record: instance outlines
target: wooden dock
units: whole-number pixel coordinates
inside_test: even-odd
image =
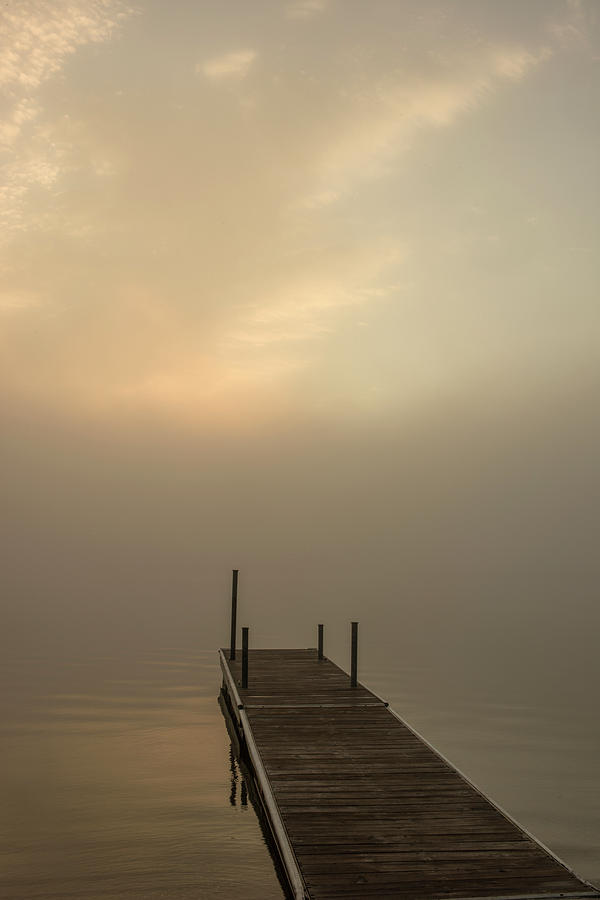
[[[378,697],[360,684],[350,688],[350,677],[328,659],[319,659],[316,650],[249,650],[248,655],[248,688],[242,688],[242,660],[228,660],[229,651],[220,651],[224,698],[252,767],[258,791],[294,900],[337,898],[408,898],[412,900],[493,898],[500,900],[550,900],[600,897],[600,892],[577,877],[571,870],[488,799]]]

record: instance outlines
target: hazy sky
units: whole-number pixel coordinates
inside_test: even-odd
[[[0,81],[4,92],[0,308],[2,409],[5,422],[6,565],[9,605],[25,628],[50,605],[65,622],[82,603],[90,618],[109,606],[134,612],[165,597],[189,609],[236,564],[254,573],[254,598],[275,595],[288,577],[296,594],[351,595],[356,609],[377,583],[386,597],[402,570],[404,594],[502,604],[502,596],[575,601],[598,590],[596,565],[599,338],[598,270],[600,121],[600,4],[592,0],[149,0],[9,0],[2,5]]]

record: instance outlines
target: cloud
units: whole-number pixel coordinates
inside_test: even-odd
[[[4,4],[2,29],[0,41],[0,84],[6,109],[0,129],[0,147],[2,151],[0,203],[2,207],[1,223],[5,232],[23,227],[23,205],[31,188],[51,188],[61,175],[61,150],[48,136],[46,129],[38,124],[44,113],[39,97],[39,89],[62,70],[67,60],[86,44],[109,41],[134,10],[119,0],[21,0],[17,3]]]
[[[587,0],[567,0],[566,7],[563,15],[558,14],[550,18],[547,27],[549,32],[558,45],[564,49],[574,49],[580,52],[582,49],[591,50],[590,40],[598,23],[598,12],[596,3],[591,3]]]
[[[287,17],[291,19],[307,19],[312,18],[324,12],[329,5],[328,0],[297,0],[287,5],[285,12]]]
[[[324,190],[320,192],[303,199],[300,204],[301,207],[310,210],[316,210],[330,206],[335,203],[339,196],[337,192],[332,190]]]
[[[511,91],[550,56],[546,30],[529,41],[479,37],[470,44],[415,40],[403,59],[387,27],[378,34],[375,52],[355,57],[353,38],[332,39],[326,58],[309,56],[310,33],[299,27],[299,52],[280,54],[281,44],[260,46],[260,70],[244,83],[258,56],[244,41],[234,51],[205,59],[196,66],[199,77],[219,86],[195,92],[193,78],[178,97],[164,72],[143,49],[118,100],[111,78],[89,104],[85,91],[74,91],[68,119],[58,110],[38,110],[43,94],[30,84],[54,71],[52,62],[28,70],[27,89],[16,101],[7,137],[19,151],[9,158],[5,205],[13,227],[22,231],[11,249],[16,261],[3,304],[9,333],[5,381],[57,396],[77,392],[98,404],[152,402],[168,410],[182,405],[197,411],[235,404],[247,384],[272,386],[279,380],[282,395],[291,382],[309,377],[311,366],[331,349],[332,371],[344,343],[377,357],[353,331],[356,318],[374,325],[388,318],[398,328],[394,307],[413,309],[422,293],[426,312],[406,324],[405,372],[444,369],[421,350],[438,327],[440,299],[428,319],[426,281],[436,266],[419,255],[419,241],[433,248],[446,227],[446,199],[439,200],[440,218],[422,235],[425,217],[411,192],[424,174],[417,150],[427,142],[427,160],[441,159],[447,148],[443,134],[503,92]],[[459,198],[448,239],[464,238]],[[281,4],[304,15],[324,10],[324,4]],[[480,242],[503,226],[490,222],[483,210]],[[255,108],[241,111],[237,100],[250,86]],[[485,207],[488,200],[483,189],[464,200]],[[430,295],[446,297],[451,287],[435,283]],[[468,141],[477,124],[469,122],[465,152],[478,153]],[[410,291],[397,291],[398,280],[416,284]],[[376,178],[386,179],[385,190],[372,190]],[[237,101],[222,105],[222,89]],[[289,36],[290,26],[280,19],[277,27]],[[221,32],[206,45],[220,48]],[[25,334],[34,320],[37,328],[34,338]],[[197,56],[186,63],[190,76]]]
[[[23,291],[12,292],[4,291],[0,291],[0,316],[7,315],[13,315],[37,307],[41,305],[41,298],[35,293]]]
[[[388,271],[402,258],[396,242],[380,241],[358,250],[353,246],[300,260],[288,267],[277,282],[261,289],[241,310],[226,304],[213,341],[190,350],[178,333],[177,317],[167,304],[153,302],[147,293],[141,303],[134,302],[135,291],[130,288],[120,299],[139,322],[150,325],[149,338],[167,345],[167,352],[150,367],[145,366],[98,381],[91,380],[84,386],[88,402],[98,409],[105,405],[115,409],[158,409],[174,415],[180,421],[218,420],[222,423],[233,415],[238,420],[272,414],[283,403],[286,390],[310,366],[314,346],[336,331],[340,314],[389,299],[397,285],[385,281]],[[129,332],[123,348],[129,354],[134,340]],[[78,368],[80,379],[85,377],[85,361],[80,361]],[[148,323],[149,310],[154,310],[154,322]]]
[[[511,48],[497,52],[494,58],[494,72],[501,78],[517,81],[521,80],[530,70],[547,60],[552,56],[552,50],[548,47],[543,47],[536,53],[530,51],[525,48]]]
[[[476,59],[464,63],[457,61],[454,71],[425,77],[374,81],[367,91],[363,85],[354,95],[348,88],[347,112],[330,131],[331,138],[323,144],[315,166],[316,183],[314,191],[304,198],[302,204],[309,209],[327,205],[350,191],[356,183],[387,174],[395,157],[411,148],[417,135],[426,129],[450,127],[463,115],[485,102],[506,82],[517,82],[552,55],[551,48],[544,46],[535,51],[521,46],[503,47],[487,47]]]
[[[210,81],[217,81],[231,79],[242,79],[246,77],[257,56],[256,51],[249,49],[232,52],[213,58],[197,65],[196,72],[201,73],[207,77]]]
[[[39,112],[39,105],[30,97],[22,97],[14,102],[4,119],[0,124],[0,146],[5,148],[10,146],[16,139],[19,135],[25,123],[35,118]]]
[[[83,45],[102,42],[111,38],[117,29],[134,11],[119,0],[51,0],[39,2],[35,0],[20,0],[20,3],[4,4],[2,38],[0,45],[0,85],[15,105],[14,117],[17,122],[22,116],[22,106],[36,89],[63,68],[65,61]]]
[[[340,313],[351,308],[366,306],[377,300],[381,301],[395,291],[395,285],[377,284],[405,257],[396,241],[382,240],[360,248],[352,245],[342,250],[330,250],[319,259],[319,254],[310,253],[310,265],[305,265],[307,260],[300,260],[297,268],[290,267],[289,276],[273,288],[238,319],[237,326],[226,335],[223,346],[267,348],[283,344],[298,344],[325,336],[336,330],[337,319]]]

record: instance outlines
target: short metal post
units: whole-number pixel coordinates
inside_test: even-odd
[[[351,643],[351,688],[357,687],[357,671],[358,639],[358,622],[352,622],[351,625],[352,632]]]
[[[230,653],[230,660],[235,660],[236,656],[236,629],[237,607],[238,572],[240,570],[232,569],[232,599],[231,622]]]
[[[324,628],[323,624],[318,624],[318,659],[321,660],[324,658],[323,653],[323,634]]]
[[[242,630],[242,688],[248,688],[248,641],[249,627],[243,627]]]

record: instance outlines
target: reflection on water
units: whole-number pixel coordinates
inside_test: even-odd
[[[248,806],[248,791],[246,781],[242,774],[234,754],[233,746],[230,745],[229,755],[230,759],[231,782],[230,803],[234,807],[238,802],[237,798],[238,782],[240,783],[240,795],[239,802],[241,807],[244,808]]]
[[[36,658],[3,662],[1,731],[0,896],[12,900],[50,898],[182,900],[205,898],[281,900],[283,892],[269,854],[247,771],[236,757],[217,700],[220,681],[215,652],[192,654],[176,647],[143,657],[66,659],[58,663]],[[600,726],[584,696],[579,704],[543,691],[528,703],[516,681],[499,686],[441,678],[413,666],[368,668],[368,658],[360,675],[489,794],[587,879],[600,882],[600,783],[599,770]]]
[[[283,896],[256,817],[248,806],[248,788],[236,762],[216,699],[220,683],[214,653],[191,656],[172,650],[140,660],[110,659],[70,660],[58,665],[34,659],[5,665],[2,682],[10,685],[2,718],[3,765],[0,771],[4,801],[1,822],[0,896],[17,900],[44,898],[175,898],[279,898]]]

